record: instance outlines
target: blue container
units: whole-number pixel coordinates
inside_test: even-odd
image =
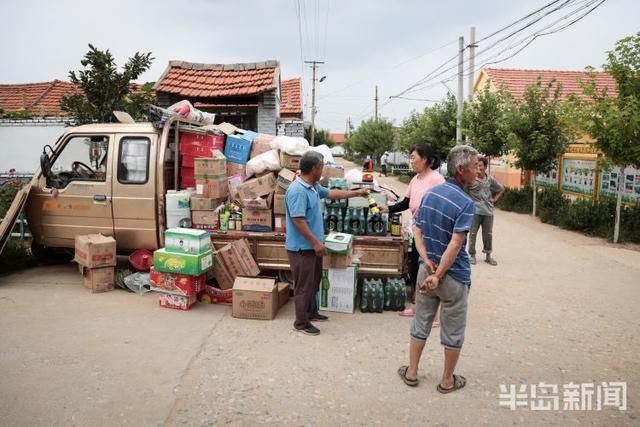
[[[239,136],[246,140],[250,142],[252,142],[258,134],[255,132],[249,130],[245,130],[243,135],[237,135]]]
[[[235,163],[242,164],[246,164],[249,158],[252,142],[248,140],[239,135],[228,135],[226,139],[225,145],[224,154],[227,160]]]

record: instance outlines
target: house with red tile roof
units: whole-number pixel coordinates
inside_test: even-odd
[[[346,138],[345,134],[343,133],[330,133],[329,136],[332,141],[337,145],[341,145],[345,142]]]
[[[189,100],[195,107],[208,112],[214,113],[223,121],[229,122],[241,128],[254,130],[263,133],[276,134],[276,123],[279,117],[280,99],[280,66],[278,61],[270,60],[261,62],[230,64],[208,64],[183,61],[170,61],[167,67],[154,86],[159,105],[165,107],[184,99]]]
[[[281,89],[280,114],[280,119],[303,119],[302,94],[302,83],[300,78],[292,78],[294,79],[282,80]]]
[[[46,82],[18,84],[0,84],[0,108],[6,112],[17,112],[23,110],[27,110],[33,115],[41,117],[63,117],[67,115],[61,108],[61,101],[63,96],[74,93],[82,93],[72,83],[55,79],[57,80]]]
[[[588,81],[593,77],[597,88],[605,91],[609,96],[617,96],[617,83],[611,75],[605,72],[518,69],[496,68],[483,68],[475,80],[474,93],[483,91],[488,81],[490,90],[498,90],[502,88],[509,92],[516,102],[521,100],[527,87],[536,83],[539,77],[543,86],[552,82],[554,88],[560,85],[559,97],[565,101],[572,93],[584,100],[588,100],[583,91],[580,83]],[[557,168],[546,176],[536,176],[536,181],[545,185],[555,187],[566,193],[579,197],[598,197],[600,186],[600,172],[597,166],[598,152],[591,147],[593,140],[586,134],[572,143],[559,161]],[[512,154],[502,159],[491,159],[491,173],[506,186],[513,188],[519,188],[522,184],[530,183],[530,174],[511,166],[515,160]],[[574,165],[579,165],[580,177],[576,176],[576,172],[570,172],[578,167]]]

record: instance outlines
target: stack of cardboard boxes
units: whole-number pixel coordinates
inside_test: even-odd
[[[196,183],[195,174],[195,158],[210,158],[215,150],[222,151],[224,144],[224,135],[220,133],[210,134],[198,134],[185,132],[181,134],[180,145],[180,154],[182,155],[181,172],[181,188],[185,189],[191,187],[195,187]]]
[[[194,228],[205,229],[216,229],[218,225],[218,217],[214,211],[219,205],[224,203],[228,194],[228,185],[226,171],[226,159],[222,152],[214,149],[208,158],[195,158],[194,163],[196,190],[196,194],[192,195],[190,202],[191,206],[191,217]]]
[[[151,289],[159,293],[159,304],[164,307],[184,310],[188,310],[195,304],[198,292],[202,290],[206,284],[206,272],[213,268],[213,255],[210,235],[208,231],[182,228],[166,229],[165,236],[165,248],[154,251],[154,266],[151,270],[150,275]]]
[[[93,234],[89,235],[80,235],[75,237],[75,260],[78,264],[80,273],[83,278],[83,283],[86,288],[93,293],[97,293],[110,291],[114,289],[115,270],[116,260],[116,241],[111,237],[98,234]]]
[[[320,287],[319,310],[347,313],[354,313],[356,302],[357,265],[354,264],[352,254],[352,246],[353,236],[345,233],[330,233],[325,239],[325,246],[329,254],[324,258],[322,278]]]

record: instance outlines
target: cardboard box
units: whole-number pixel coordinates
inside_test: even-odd
[[[209,125],[203,126],[204,129],[208,129],[216,131],[220,131],[226,135],[231,135],[235,133],[237,129],[236,126],[226,122],[223,122],[223,123],[215,125]]]
[[[274,196],[273,192],[267,196],[253,199],[245,199],[241,201],[242,208],[255,209],[263,209],[261,210],[271,209],[273,201]]]
[[[278,310],[283,306],[289,301],[289,297],[290,287],[288,283],[283,282],[279,282],[278,284],[277,282],[278,292]]]
[[[220,135],[204,135],[185,132],[181,132],[180,147],[180,152],[183,156],[196,157],[211,157],[215,150],[222,151],[224,144],[224,136]]]
[[[271,150],[271,142],[276,136],[262,134],[258,134],[258,135],[252,142],[252,146],[250,154],[250,158],[252,159],[257,156],[263,153],[267,152]]]
[[[192,222],[193,225],[199,225],[206,226],[211,229],[217,229],[219,226],[219,215],[214,211],[206,210],[202,211],[198,210],[191,210]]]
[[[235,281],[233,287],[233,292],[232,315],[236,318],[267,320],[273,319],[277,315],[279,298],[277,285],[274,278],[238,277]]]
[[[216,288],[212,286],[206,285],[204,289],[199,293],[198,297],[201,302],[207,304],[232,304],[232,297],[233,293],[232,289],[228,289],[224,290]]]
[[[159,305],[163,307],[168,308],[182,310],[188,310],[192,308],[195,304],[197,300],[197,295],[183,296],[171,294],[163,293],[159,293]]]
[[[196,211],[202,210],[203,211],[213,211],[219,206],[224,203],[224,199],[218,199],[209,197],[197,196],[191,196],[190,200],[191,210]]]
[[[275,194],[278,194],[285,195],[287,190],[282,187],[279,185],[276,186]]]
[[[350,250],[352,246],[353,235],[345,233],[341,233],[331,232],[325,237],[325,241],[324,243],[327,251],[334,253],[341,254],[347,254]]]
[[[228,185],[226,176],[218,176],[204,179],[200,179],[196,178],[196,193],[204,197],[217,199],[222,198],[226,198],[228,194]]]
[[[291,155],[281,151],[280,157],[280,161],[281,167],[293,170],[298,170],[300,166],[301,155]]]
[[[156,270],[152,267],[150,271],[150,287],[152,291],[184,296],[188,296],[195,295],[202,290],[203,290],[206,285],[206,275],[194,276],[162,272]]]
[[[112,237],[99,234],[92,234],[88,235],[81,235],[75,236],[75,262],[89,268],[112,266],[116,266],[116,241]]]
[[[212,251],[206,252],[202,254],[195,254],[177,253],[167,252],[164,248],[154,251],[154,268],[158,271],[162,272],[182,274],[196,276],[200,275],[213,267],[213,256]]]
[[[224,154],[227,160],[235,163],[244,164],[248,161],[251,149],[251,140],[246,139],[240,135],[228,135],[226,139]]]
[[[323,268],[327,269],[332,268],[343,269],[352,266],[353,262],[353,255],[351,250],[345,254],[329,253],[327,256],[323,257]]]
[[[222,153],[218,150],[214,150],[213,155],[209,158],[194,158],[194,171],[195,175],[207,175],[211,176],[222,175],[226,175],[227,171],[226,164],[226,159]]]
[[[277,185],[282,188],[282,189],[287,190],[289,186],[296,178],[296,173],[288,169],[282,169],[279,173],[277,179]]]
[[[273,231],[272,218],[272,210],[256,209],[252,209],[244,208],[242,211],[242,231],[269,232]]]
[[[213,274],[221,289],[231,289],[237,276],[242,276],[255,277],[261,272],[251,253],[247,239],[239,239],[221,247],[214,245],[216,250],[215,255]]]
[[[273,210],[275,215],[285,215],[286,213],[286,195],[284,194],[275,194],[274,197]]]
[[[322,280],[320,286],[320,301],[319,310],[346,313],[353,313],[355,308],[357,269],[355,266],[342,269],[323,269]]]
[[[92,293],[101,293],[110,291],[114,289],[115,275],[115,269],[113,266],[97,268],[90,268],[80,265],[81,275],[82,273],[84,287]]]
[[[272,172],[258,178],[253,178],[246,181],[239,186],[237,190],[239,195],[242,200],[255,199],[255,198],[268,195],[274,191],[276,186],[276,180]]]
[[[192,254],[201,254],[212,250],[210,233],[206,231],[186,228],[174,228],[165,230],[165,250],[168,252],[172,252]]]
[[[227,163],[227,177],[231,177],[235,175],[240,175],[243,177],[243,181],[246,174],[246,165],[244,164],[240,164],[229,161]]]
[[[329,179],[332,178],[344,178],[344,168],[341,166],[333,164],[326,164],[323,169],[323,175],[320,181],[321,185],[328,187]]]
[[[279,215],[274,215],[274,224],[273,231],[279,233],[286,233],[286,215],[285,215],[277,214]]]

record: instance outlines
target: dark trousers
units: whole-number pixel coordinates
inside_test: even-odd
[[[387,166],[388,165],[385,164],[381,165],[381,175],[387,176]]]
[[[296,252],[288,251],[288,257],[291,269],[292,277],[294,284],[294,300],[296,316],[294,327],[297,329],[303,329],[310,326],[309,317],[318,314],[318,307],[316,301],[316,294],[319,290],[322,276],[322,270],[323,258],[316,255],[312,249],[308,251]]]
[[[468,252],[470,256],[475,256],[476,252],[476,240],[479,228],[482,227],[483,252],[489,255],[492,251],[492,243],[493,215],[479,215],[475,214],[473,220],[471,230],[469,234],[469,243]]]

